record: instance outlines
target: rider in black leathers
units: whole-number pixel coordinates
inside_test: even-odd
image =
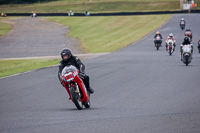
[[[61,76],[60,76],[64,67],[70,65],[75,66],[79,71],[79,76],[83,81],[87,89],[91,94],[95,92],[94,91],[90,86],[89,80],[89,76],[85,74],[85,67],[83,63],[81,61],[77,56],[73,56],[70,50],[68,49],[63,49],[61,52],[61,56],[62,60],[60,62],[59,66],[58,77],[62,85],[63,85],[62,81]]]
[[[183,17],[180,22],[180,27],[182,24],[186,25],[186,23]]]
[[[199,54],[200,52],[200,39],[199,39],[197,48],[199,49]]]
[[[182,49],[184,45],[191,45],[191,49],[192,47],[191,52],[193,55],[193,45],[192,45],[188,36],[185,36],[184,40],[180,47],[181,56],[183,51]]]
[[[192,36],[193,38],[192,33],[193,32],[189,29],[186,29],[185,33],[186,34],[184,35],[189,37],[190,43],[192,40]]]
[[[161,40],[159,40],[160,42],[161,47],[162,45],[161,46],[162,42],[162,36],[159,31],[157,31],[154,37],[155,40],[154,41],[155,45],[157,40],[158,41],[157,39],[156,41],[156,37],[159,36]]]

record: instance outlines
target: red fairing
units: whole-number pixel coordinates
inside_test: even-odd
[[[185,36],[191,37],[192,33],[190,31],[186,31],[188,32],[185,32]]]
[[[79,86],[82,91],[83,94],[82,103],[85,103],[89,101],[89,96],[86,89],[83,81],[78,75],[79,71],[75,71],[74,73],[73,71],[73,74],[75,77],[73,81],[74,82],[76,82]],[[63,79],[63,82],[66,89],[71,99],[72,99],[69,88],[70,85],[74,85],[70,83],[72,82],[67,82],[64,80],[64,76],[62,79]],[[70,76],[69,77],[70,79]]]
[[[82,79],[77,75],[76,74],[74,81],[77,82],[81,89],[83,93],[83,97],[82,102],[84,103],[88,101],[89,101],[89,96],[87,92],[86,88]]]

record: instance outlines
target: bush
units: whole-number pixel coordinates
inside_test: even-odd
[[[27,4],[31,3],[44,2],[56,1],[58,0],[0,0],[0,4]]]

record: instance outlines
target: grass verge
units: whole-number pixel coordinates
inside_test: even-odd
[[[151,15],[147,16],[128,16],[106,17],[52,17],[47,19],[53,21],[60,23],[64,25],[68,25],[70,29],[70,36],[78,38],[81,42],[83,46],[87,51],[91,53],[106,52],[112,52],[124,47],[140,39],[159,27],[169,19],[172,17],[169,15]],[[10,75],[41,68],[55,65],[59,63],[60,59],[34,59],[32,60],[0,60],[0,77],[4,77]]]
[[[5,18],[0,18],[0,37],[7,34],[11,29],[11,25],[4,22],[2,21],[7,19]]]
[[[59,64],[60,60],[61,59],[34,59],[30,60],[0,60],[0,78],[11,75],[19,73],[33,70],[45,67],[52,66],[58,64]]]
[[[79,39],[83,47],[87,52],[92,53],[112,52],[122,48],[131,44],[142,38],[159,27],[163,25],[165,22],[171,18],[171,15],[144,15],[142,16],[126,16],[92,17],[54,17],[48,18],[48,20],[60,23],[64,25],[69,26],[70,32],[70,36],[74,37]]]
[[[37,13],[62,13],[69,12],[69,10],[71,10],[75,12],[85,12],[86,10],[92,13],[97,12],[125,12],[146,11],[154,11],[175,10],[180,10],[180,0],[90,0],[93,1],[87,0],[58,0],[58,1],[42,3],[28,4],[18,4],[0,5],[0,12],[13,13],[30,13],[33,11]]]

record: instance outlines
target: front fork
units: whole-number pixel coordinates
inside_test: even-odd
[[[74,91],[80,99],[81,98],[81,93],[80,93],[80,90],[79,87],[77,83],[70,83],[68,87],[69,87],[69,92],[68,93],[70,94],[70,99],[72,100],[71,91]],[[69,92],[70,92],[70,93]]]

